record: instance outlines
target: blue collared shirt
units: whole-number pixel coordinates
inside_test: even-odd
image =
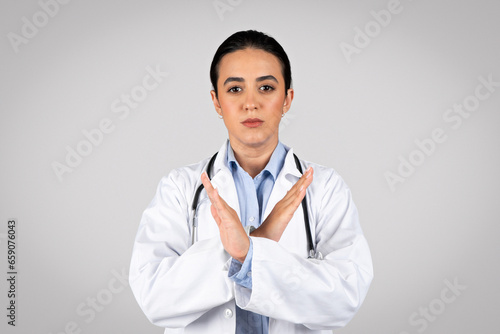
[[[277,177],[283,166],[287,152],[283,144],[279,141],[266,167],[253,179],[247,172],[243,170],[236,160],[232,149],[228,141],[227,155],[225,161],[227,166],[231,171],[235,184],[239,201],[241,222],[245,226],[251,225],[257,228],[262,222],[267,203]],[[236,334],[246,333],[267,334],[269,319],[259,314],[244,310],[236,306]],[[229,270],[229,277],[235,282],[240,285],[250,289],[252,288],[252,281],[251,272],[252,268],[253,246],[250,239],[250,246],[247,255],[243,264],[233,258]]]

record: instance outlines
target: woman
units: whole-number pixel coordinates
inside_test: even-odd
[[[214,57],[210,72],[213,88],[211,95],[215,109],[227,127],[229,140],[223,144],[215,158],[175,170],[162,179],[152,202],[144,212],[134,246],[130,271],[130,285],[140,306],[152,323],[164,327],[166,333],[331,333],[331,329],[344,326],[361,306],[373,276],[370,253],[358,221],[358,215],[347,186],[334,170],[310,162],[295,160],[293,150],[279,142],[279,124],[283,115],[290,109],[294,94],[291,84],[291,71],[288,56],[276,40],[260,32],[242,31],[234,34],[221,44]],[[196,204],[196,214],[190,210],[201,181],[204,187]],[[312,247],[307,244],[309,229],[312,236]],[[304,206],[311,225],[306,227]],[[210,181],[206,169],[213,175]]]

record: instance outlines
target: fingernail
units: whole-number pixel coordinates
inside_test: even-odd
[[[310,174],[311,168],[310,166],[306,171],[306,178],[308,178],[309,177],[311,173]]]

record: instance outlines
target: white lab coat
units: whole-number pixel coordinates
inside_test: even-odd
[[[210,212],[210,202],[203,190],[198,209],[198,241],[191,245],[192,221],[191,207],[195,191],[200,184],[200,176],[208,163],[208,159],[199,163],[174,170],[161,180],[154,198],[143,214],[135,241],[130,268],[130,286],[141,308],[152,323],[165,328],[165,333],[235,333],[236,322],[235,303],[240,307],[269,317],[269,333],[331,333],[331,329],[344,326],[353,316],[363,302],[373,276],[372,263],[369,249],[359,224],[357,210],[351,198],[350,190],[334,170],[302,160],[303,171],[309,166],[314,167],[314,180],[307,190],[307,197],[312,234],[317,250],[323,254],[323,260],[307,259],[307,243],[302,207],[298,208],[279,241],[275,242],[265,238],[251,237],[253,244],[252,276],[253,284],[251,290],[235,284],[227,275],[231,258],[222,246],[218,228]],[[239,205],[235,185],[230,171],[224,164],[227,142],[222,146],[214,163],[212,183],[218,190],[221,197],[239,214]],[[292,149],[289,149],[282,169],[274,185],[265,213],[266,217],[275,205],[301,176],[295,165]]]

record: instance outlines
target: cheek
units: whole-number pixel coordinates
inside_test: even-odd
[[[226,101],[223,103],[221,103],[222,112],[223,114],[223,118],[226,128],[228,128],[233,127],[235,122],[238,123],[240,122],[238,121],[240,114],[238,109],[235,103],[234,103]]]
[[[280,98],[277,98],[272,101],[271,100],[269,105],[268,105],[270,110],[281,118],[281,114],[283,113],[283,104],[284,99]]]
[[[220,101],[222,110],[228,112],[228,113],[233,112],[237,109],[238,105],[237,101],[233,101],[230,99],[224,99],[221,103]]]

